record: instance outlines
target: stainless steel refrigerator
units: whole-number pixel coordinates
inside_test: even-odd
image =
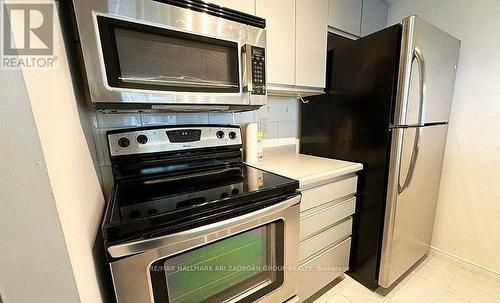
[[[360,162],[364,164],[364,171],[360,172],[349,275],[370,288],[390,286],[429,252],[438,194],[460,45],[460,41],[418,17],[412,16],[404,19],[402,23],[354,41],[330,34],[328,38],[327,83],[326,94],[309,98],[307,103],[302,104],[301,141],[301,153]]]

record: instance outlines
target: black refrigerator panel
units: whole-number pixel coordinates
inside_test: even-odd
[[[302,121],[301,126],[301,152],[306,154],[363,163],[364,168],[359,174],[356,214],[354,218],[354,224],[349,275],[366,286],[373,289],[377,287],[377,283],[386,195],[391,134],[389,127],[392,121],[397,87],[397,79],[402,25],[396,25],[384,30],[356,40],[347,42],[335,35],[329,34],[329,47],[327,65],[327,87],[324,95],[308,98],[309,102],[301,106]]]

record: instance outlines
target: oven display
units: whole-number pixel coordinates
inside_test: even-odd
[[[177,143],[190,142],[199,141],[201,136],[201,130],[199,129],[180,129],[182,130],[177,130],[167,131],[166,133],[170,142],[173,143]]]

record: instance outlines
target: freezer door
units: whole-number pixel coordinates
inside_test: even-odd
[[[447,33],[415,16],[403,19],[403,32],[398,83],[398,89],[394,125],[398,126],[407,125],[422,125],[432,123],[447,122],[449,118],[460,45],[460,41]]]
[[[393,129],[391,156],[386,210],[379,277],[379,285],[387,288],[416,263],[420,259],[428,253],[433,229],[436,205],[437,202],[448,124],[431,126]]]

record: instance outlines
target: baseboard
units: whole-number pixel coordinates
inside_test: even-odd
[[[485,267],[470,261],[463,258],[442,250],[438,248],[431,246],[430,249],[430,255],[434,256],[439,257],[446,260],[456,264],[463,268],[476,273],[496,279],[500,279],[500,273],[494,270],[489,269]]]

